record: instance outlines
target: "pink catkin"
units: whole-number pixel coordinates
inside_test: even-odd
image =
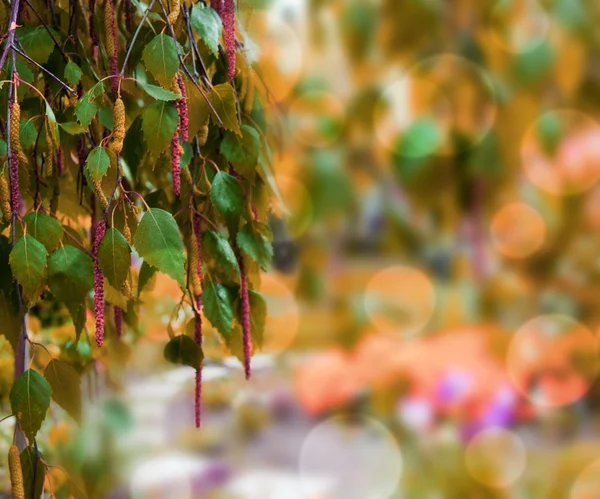
[[[211,0],[211,7],[221,16],[223,9],[223,0]]]
[[[229,79],[234,79],[236,68],[236,48],[235,25],[235,0],[224,0],[222,11],[220,13],[223,24],[225,44],[227,53],[228,65],[228,75]]]
[[[59,175],[60,177],[63,173],[63,165],[64,161],[62,148],[59,146],[57,150],[56,160],[58,177]]]
[[[90,36],[92,43],[92,48],[93,58],[96,59],[98,58],[99,48],[99,38],[94,26],[94,22],[95,0],[89,0],[88,5],[89,11],[89,26]]]
[[[17,156],[14,152],[11,151],[10,159],[9,164],[9,171],[11,194],[11,208],[13,212],[19,212],[20,203],[19,180],[19,164]]]
[[[251,371],[250,361],[252,353],[251,334],[251,322],[249,297],[247,277],[243,258],[238,248],[236,247],[237,258],[240,270],[241,320],[243,339],[244,362],[245,378],[250,379]]]
[[[179,123],[182,141],[186,144],[189,140],[189,118],[188,111],[187,94],[183,79],[180,74],[177,77],[177,84],[181,94],[181,98],[177,102],[177,108],[179,115]]]
[[[131,33],[134,29],[134,21],[133,17],[134,9],[132,0],[125,0],[124,5],[125,17],[125,21],[126,29]]]
[[[115,306],[114,309],[114,320],[115,324],[116,334],[118,338],[121,338],[122,334],[122,320],[123,318],[122,313],[122,309],[119,307]]]
[[[200,216],[196,213],[193,214],[193,237],[195,237],[198,249],[198,253],[196,271],[200,282],[202,282],[202,263],[201,240],[201,223]],[[202,387],[202,363],[196,371],[195,382],[195,422],[198,429],[201,425],[201,409]],[[202,294],[194,296],[196,306],[194,330],[196,343],[201,347],[202,343],[202,318],[200,314],[202,307]]]
[[[181,185],[180,172],[180,155],[181,155],[179,139],[179,125],[176,131],[172,138],[171,145],[171,166],[173,182],[173,190],[176,197],[180,196]]]
[[[104,299],[103,274],[98,261],[98,249],[107,229],[106,222],[103,218],[96,227],[93,246],[94,268],[94,305],[96,328],[96,340],[98,347],[102,347],[104,338]]]

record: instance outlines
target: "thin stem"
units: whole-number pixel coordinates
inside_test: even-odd
[[[129,59],[136,40],[138,35],[148,16],[156,0],[152,0],[142,18],[132,38],[126,53],[120,73],[121,77],[123,75]]]
[[[182,53],[179,46],[176,41],[176,37],[174,29],[170,21],[169,20],[168,15],[162,0],[158,0],[164,15],[172,37],[175,42],[175,45],[179,61],[182,68],[188,77],[192,81],[203,97],[221,126],[223,123],[220,117],[204,91],[201,87],[196,79],[190,72],[184,62]]]
[[[86,253],[91,257],[93,257],[92,253],[76,238],[71,234],[70,234],[68,230],[65,230],[64,233],[66,235],[74,242],[78,245],[80,249]]]
[[[65,62],[67,62],[68,58],[66,54],[63,49],[54,36],[53,32],[48,26],[42,17],[31,3],[29,0],[24,0],[25,2],[34,13],[41,23],[49,35],[60,52]]]
[[[16,33],[17,23],[17,16],[18,16],[20,0],[14,0],[14,1],[11,7],[11,12],[8,29],[9,31],[7,38],[6,45],[3,51],[2,55],[0,59],[0,72],[2,71],[5,62],[8,55],[8,51],[13,45]]]
[[[28,56],[23,52],[17,48],[13,46],[13,50],[15,51],[29,62],[31,63],[46,73],[53,78],[62,86],[68,91],[72,93],[72,94],[76,94],[76,91],[70,87],[53,73],[39,64]]]

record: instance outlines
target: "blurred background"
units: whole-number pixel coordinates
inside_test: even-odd
[[[193,369],[172,367],[161,360],[168,329],[183,331],[191,316],[171,314],[181,298],[177,283],[160,274],[142,296],[144,307],[139,326],[106,358],[84,341],[74,344],[72,326],[53,327],[50,319],[31,317],[31,329],[41,337],[66,346],[72,361],[85,369],[86,418],[80,428],[55,406],[37,441],[49,462],[68,462],[95,497],[166,499],[600,498],[600,394],[597,333],[600,326],[600,64],[600,3],[591,0],[239,0],[239,36],[257,73],[252,83],[268,104],[276,169],[271,182],[278,188],[270,222],[275,235],[275,266],[260,285],[269,309],[263,350],[253,360],[253,379],[244,382],[240,361],[225,356],[216,333],[205,327],[203,427],[194,429]],[[5,404],[12,374],[10,346],[2,344],[0,387]],[[46,490],[65,498],[66,473],[55,467],[46,479]],[[12,421],[0,424],[6,442],[12,437]]]

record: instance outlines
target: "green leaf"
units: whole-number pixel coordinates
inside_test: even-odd
[[[245,124],[241,126],[241,136],[231,132],[226,132],[220,147],[221,154],[233,165],[236,170],[247,179],[251,181],[253,180],[261,148],[261,141],[258,132],[251,126]]]
[[[119,231],[114,228],[110,228],[102,240],[98,248],[98,262],[105,276],[113,287],[120,290],[127,278],[131,264],[131,249],[125,238]]]
[[[85,169],[91,178],[97,180],[101,180],[108,170],[110,163],[110,158],[107,151],[104,147],[97,146],[88,154],[85,165]]]
[[[56,219],[42,212],[31,212],[24,217],[23,219],[26,224],[28,234],[29,234],[44,245],[49,254],[57,248],[63,236],[64,231],[59,221]]]
[[[46,272],[48,252],[44,246],[32,236],[25,234],[16,244],[10,254],[10,264],[13,274],[23,289],[24,294],[30,299],[35,299],[40,292]]]
[[[224,271],[228,277],[239,276],[240,272],[237,260],[234,252],[227,239],[217,232],[208,230],[202,234],[202,254],[205,261],[213,260],[217,268]]]
[[[164,358],[172,363],[186,365],[196,369],[200,368],[203,358],[203,354],[199,345],[191,338],[184,334],[173,337],[164,348]]]
[[[180,99],[182,97],[180,95],[171,91],[165,89],[159,86],[154,85],[142,82],[138,82],[138,85],[149,95],[155,99],[165,101],[171,101]]]
[[[273,249],[270,240],[271,236],[271,232],[268,226],[261,223],[255,222],[252,224],[247,222],[244,226],[238,233],[236,239],[240,249],[252,259],[259,264],[262,269],[269,269],[273,255]]]
[[[167,88],[169,88],[174,77],[179,68],[180,64],[177,53],[176,42],[171,37],[161,33],[148,43],[144,49],[142,56],[146,68],[160,84]]]
[[[184,248],[179,229],[175,220],[171,214],[159,208],[151,208],[142,217],[134,238],[134,245],[139,255],[149,264],[175,279],[183,288],[185,284],[184,279],[185,272],[184,267],[185,259]]]
[[[65,67],[64,74],[65,80],[74,88],[79,82],[81,80],[82,72],[81,68],[75,63],[73,61],[69,61]]]
[[[149,151],[156,156],[160,156],[163,152],[167,150],[173,136],[176,131],[178,122],[178,114],[176,108],[172,103],[161,101],[155,101],[143,112],[142,119],[142,131]]]
[[[5,141],[2,139],[0,139],[0,156],[2,157],[6,157],[7,155],[7,146],[6,141]]]
[[[242,188],[239,181],[224,171],[219,171],[213,180],[210,192],[210,198],[213,203],[225,220],[230,229],[236,229],[242,213],[244,200]]]
[[[21,120],[20,125],[19,137],[21,142],[22,147],[28,147],[34,144],[37,136],[37,131],[35,126],[32,121],[28,120]]]
[[[13,277],[9,262],[9,256],[12,249],[11,243],[7,237],[0,235],[0,325],[1,323],[0,334],[4,335],[9,341],[13,348],[16,352],[18,339],[21,330],[21,321],[18,298],[13,281]]]
[[[88,127],[95,116],[100,106],[98,97],[104,93],[104,87],[102,82],[98,82],[87,92],[82,96],[76,105],[75,110],[75,114],[79,122],[84,128]]]
[[[44,376],[48,382],[52,390],[52,397],[58,405],[67,411],[75,420],[79,422],[81,417],[81,378],[79,374],[75,369],[65,362],[57,359],[52,359],[47,365],[44,372]]]
[[[37,26],[35,27],[25,27],[17,28],[16,34],[23,51],[33,60],[42,65],[46,63],[54,49],[54,42],[44,26]],[[53,31],[53,35],[57,36],[57,33]]]
[[[221,19],[215,10],[200,3],[196,3],[193,7],[191,13],[191,23],[197,34],[204,42],[211,52],[217,57],[219,56],[219,42],[223,28]]]
[[[42,495],[42,491],[44,483],[46,470],[41,458],[43,458],[43,454],[39,452],[36,464],[36,458],[34,446],[29,446],[22,451],[20,455],[21,466],[23,475],[24,484],[25,498],[35,497],[39,499]],[[34,478],[34,468],[36,469],[35,474],[35,495],[33,494]]]
[[[65,122],[63,123],[58,123],[59,126],[70,135],[75,135],[83,133],[84,133],[88,130],[76,122]]]
[[[84,301],[86,296],[93,287],[93,263],[92,258],[82,251],[70,245],[66,245],[57,249],[51,256],[48,263],[48,281],[51,292],[58,299],[66,304],[74,317],[79,305]]]
[[[139,297],[144,288],[149,282],[157,271],[155,267],[150,266],[146,261],[143,261],[140,270],[138,280],[138,297]]]
[[[226,287],[219,283],[213,282],[208,276],[204,279],[203,286],[203,310],[206,317],[217,330],[226,338],[230,335],[232,326],[233,316],[233,307],[231,299]]]
[[[211,113],[212,118],[214,123],[222,127],[226,130],[232,131],[236,133],[240,133],[240,128],[237,115],[237,107],[234,89],[227,83],[222,83],[224,84],[215,85],[210,94],[209,99],[215,110],[222,122],[222,124],[219,123],[215,116]]]
[[[32,442],[41,426],[45,418],[50,402],[51,388],[45,378],[32,369],[28,369],[16,380],[11,390],[9,397],[13,414],[20,414],[20,426],[28,440]]]

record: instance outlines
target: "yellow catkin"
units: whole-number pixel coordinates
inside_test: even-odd
[[[179,16],[181,8],[180,1],[181,0],[170,0],[169,4],[170,8],[170,13],[168,14],[168,18],[169,22],[173,25],[175,24]]]
[[[10,222],[11,220],[12,213],[10,201],[10,193],[8,181],[5,175],[0,175],[0,208],[2,212],[3,218],[5,222]]]
[[[106,50],[109,57],[114,56],[116,49],[113,36],[113,22],[114,18],[113,7],[111,2],[105,2],[104,17],[105,38]]]
[[[202,288],[199,276],[198,268],[199,254],[199,250],[196,235],[192,232],[190,239],[190,254],[189,256],[190,268],[191,290],[196,297],[202,294]]]
[[[89,179],[91,180],[94,191],[100,203],[102,210],[106,209],[108,205],[108,201],[102,189],[101,183],[99,180],[93,179]]]
[[[125,280],[125,281],[122,288],[122,294],[127,297],[129,297],[131,294],[131,288],[130,284],[128,280]]]
[[[123,235],[128,243],[129,244],[131,245],[132,243],[132,236],[130,228],[127,222],[128,221],[125,221],[123,229]]]
[[[198,137],[198,142],[200,147],[204,146],[206,144],[208,136],[209,130],[209,126],[207,122],[206,124],[201,127],[197,137]]]
[[[122,151],[125,134],[125,109],[123,101],[120,97],[116,99],[113,111],[113,132],[112,141],[108,147],[117,154],[118,154]]]
[[[11,112],[10,130],[11,136],[10,140],[11,150],[14,154],[16,154],[19,161],[22,165],[28,165],[29,161],[23,150],[20,139],[20,119],[21,113],[19,104],[16,100],[13,104]]]
[[[9,465],[13,499],[25,499],[24,481],[23,476],[18,448],[14,445],[12,445],[9,450]]]
[[[46,125],[46,146],[48,150],[46,155],[45,172],[46,177],[50,177],[53,175],[54,163],[54,146],[52,138],[49,130]]]

